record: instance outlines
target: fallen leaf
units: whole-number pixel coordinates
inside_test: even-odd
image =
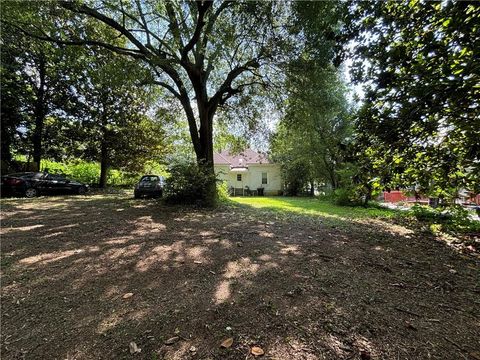
[[[140,353],[141,351],[140,347],[139,349],[136,343],[134,342],[130,342],[129,347],[129,349],[131,354]]]
[[[172,345],[178,341],[179,339],[179,337],[177,336],[175,336],[165,341],[165,345]]]
[[[230,348],[232,346],[233,342],[233,338],[228,338],[226,339],[222,342],[220,346],[224,348]]]
[[[251,353],[255,356],[260,356],[264,355],[264,350],[262,348],[255,346],[251,348]]]
[[[127,293],[122,296],[123,299],[127,299],[133,296],[135,294],[131,293]]]
[[[195,353],[197,350],[195,346],[191,346],[189,349],[190,352]]]

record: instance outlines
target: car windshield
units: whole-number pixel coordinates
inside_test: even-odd
[[[159,181],[159,177],[157,176],[145,176],[141,178],[140,182],[155,182]]]

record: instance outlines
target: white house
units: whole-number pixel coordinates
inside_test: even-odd
[[[282,190],[281,170],[280,165],[271,163],[266,156],[249,149],[233,156],[226,151],[218,153],[214,152],[214,166],[217,177],[221,180],[226,181],[233,195],[247,195],[251,194],[255,195],[262,191],[266,195],[279,195]]]

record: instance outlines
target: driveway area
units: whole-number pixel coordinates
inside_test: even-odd
[[[281,214],[236,203],[213,210],[166,206],[156,200],[134,200],[130,194],[2,200],[1,219],[1,359],[253,359],[252,346],[260,347],[268,359],[480,359],[480,262],[474,256],[459,254],[427,233],[376,218],[349,218],[348,212],[334,218],[286,212]]]

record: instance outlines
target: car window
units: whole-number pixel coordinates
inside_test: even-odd
[[[140,182],[155,182],[159,181],[159,177],[157,176],[145,176],[141,178]]]
[[[12,173],[14,174],[9,174],[6,176],[15,177],[29,178],[33,177],[34,173]]]
[[[47,178],[50,180],[57,181],[65,181],[66,179],[65,177],[61,175],[49,174]]]
[[[36,179],[39,179],[44,177],[45,175],[45,173],[37,172],[39,173],[31,173],[33,174],[29,177]]]

